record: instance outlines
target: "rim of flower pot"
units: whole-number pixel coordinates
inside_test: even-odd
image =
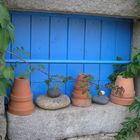
[[[112,95],[111,95],[110,99],[112,103],[113,103],[126,106],[131,105],[134,101],[136,99],[132,98],[125,98],[119,97]]]
[[[74,92],[73,91],[72,98],[74,98],[87,99],[89,99],[90,98],[88,94],[90,93],[86,94],[88,93],[82,94],[80,94],[80,95]]]
[[[20,97],[16,96],[12,95],[14,94],[9,95],[11,96],[11,100],[18,102],[19,102],[23,101],[21,102],[28,101],[32,100],[32,95],[23,97],[19,96]]]
[[[13,108],[9,107],[8,112],[9,113],[20,116],[25,116],[30,115],[35,111],[35,107],[29,108],[28,110],[24,110],[20,109],[21,110],[16,109],[16,110]]]
[[[126,78],[121,75],[116,76],[119,78],[128,79],[135,79],[132,77],[128,77]]]

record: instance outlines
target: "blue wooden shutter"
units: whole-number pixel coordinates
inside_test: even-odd
[[[109,82],[108,78],[109,74],[113,71],[113,67],[110,61],[115,61],[117,56],[122,57],[126,61],[130,61],[131,46],[131,42],[132,20],[105,17],[83,16],[74,15],[54,14],[40,13],[18,12],[11,12],[12,21],[15,26],[15,32],[16,40],[14,45],[12,45],[10,49],[12,50],[16,47],[24,47],[26,51],[30,52],[30,59],[24,58],[28,60],[26,61],[33,62],[35,66],[39,63],[45,64],[46,68],[46,73],[53,74],[60,74],[66,76],[70,75],[76,78],[78,74],[83,72],[94,75],[94,82],[98,84],[104,85]],[[44,80],[48,78],[41,73],[37,71],[30,75],[31,86],[35,98],[39,95],[46,94],[47,87],[44,83]],[[65,86],[59,85],[64,94],[71,96],[74,84],[74,81],[70,81]],[[16,68],[16,76],[28,67],[24,63]],[[8,55],[7,54],[8,62],[14,62],[16,58]],[[95,87],[91,87],[92,94],[97,95]],[[61,62],[57,64],[51,63],[50,61],[56,60]],[[89,64],[85,63],[86,59],[89,63],[89,61],[93,61],[96,63]],[[105,89],[108,96],[111,91]],[[78,60],[77,65],[75,62]]]

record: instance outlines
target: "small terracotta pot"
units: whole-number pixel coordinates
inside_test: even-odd
[[[79,74],[72,94],[72,103],[74,106],[85,107],[90,106],[91,104],[91,99],[89,98],[90,88],[88,84],[87,84],[88,82],[85,77],[85,74]],[[83,83],[88,85],[83,87],[82,88],[82,83],[80,82],[85,82]]]
[[[89,99],[84,99],[76,98],[72,98],[72,105],[80,107],[86,107],[91,106],[91,100]]]
[[[85,90],[86,91],[90,89],[89,86],[85,86],[83,87],[75,85],[74,88],[74,90],[83,90],[81,91]]]
[[[82,94],[86,94],[87,92],[87,95],[90,91],[90,89],[85,87],[84,89],[82,88],[74,88],[73,92],[80,95]]]
[[[80,94],[78,94],[75,90],[72,94],[72,97],[75,98],[84,99],[88,99],[89,98],[89,94],[91,93],[88,92]]]
[[[130,105],[134,102],[134,98],[135,94],[134,85],[133,78],[123,78],[122,76],[118,76],[115,83],[116,86],[121,87],[125,90],[124,91],[122,94],[123,95],[121,95],[114,90],[112,90],[111,97],[111,101],[116,104],[123,105]]]
[[[77,86],[78,87],[82,87],[82,83],[87,84],[88,87],[89,85],[87,81],[77,80],[75,84],[75,88]]]
[[[11,95],[10,94],[11,99],[10,97],[10,102],[8,107],[8,111],[13,114],[22,116],[27,115],[33,114],[32,113],[35,109],[34,105],[32,101],[32,95],[29,82],[28,79],[24,79],[16,78],[14,82],[14,83]]]

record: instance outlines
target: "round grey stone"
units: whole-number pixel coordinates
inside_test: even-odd
[[[47,92],[47,95],[50,97],[55,98],[60,96],[61,94],[61,90],[60,89],[50,88],[49,88]]]
[[[70,100],[68,96],[66,95],[60,95],[60,96],[56,98],[52,98],[48,96],[44,95],[42,96],[37,97],[36,103],[39,107],[44,109],[53,110],[60,109],[66,107],[70,104]]]
[[[103,95],[104,96],[96,96],[92,97],[92,102],[98,104],[104,105],[108,103],[109,102],[109,98],[107,96]]]

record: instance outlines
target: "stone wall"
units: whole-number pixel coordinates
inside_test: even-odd
[[[14,10],[29,11],[27,10],[34,11],[44,11],[62,13],[75,13],[84,14],[97,15],[114,16],[132,18],[140,18],[140,5],[137,5],[136,0],[6,0],[7,4],[9,8]]]
[[[100,134],[86,136],[71,138],[65,139],[68,140],[115,140],[115,137],[113,137],[117,135],[117,133],[107,133],[103,134],[104,133]]]
[[[79,137],[64,139],[67,140],[116,140],[115,135],[116,137],[117,133],[105,133],[103,134],[104,133],[100,134],[92,135]],[[131,138],[127,139],[128,140],[140,140],[138,137],[129,137]]]
[[[18,116],[8,113],[8,138],[11,140],[114,140],[113,135],[114,137],[114,133],[117,133],[121,127],[121,124],[126,116],[128,112],[127,111],[127,107],[116,105],[110,102],[106,105],[97,105],[95,104],[89,107],[85,108],[83,108],[71,106],[64,109],[56,110],[54,111],[44,110],[37,108],[33,114],[28,116]],[[87,137],[82,137],[85,136]]]
[[[4,97],[0,96],[0,140],[5,140],[6,132],[6,120],[5,116],[4,103]]]
[[[140,21],[134,21],[133,28],[133,47],[140,48]],[[136,95],[140,96],[140,73],[135,79],[135,85]]]

